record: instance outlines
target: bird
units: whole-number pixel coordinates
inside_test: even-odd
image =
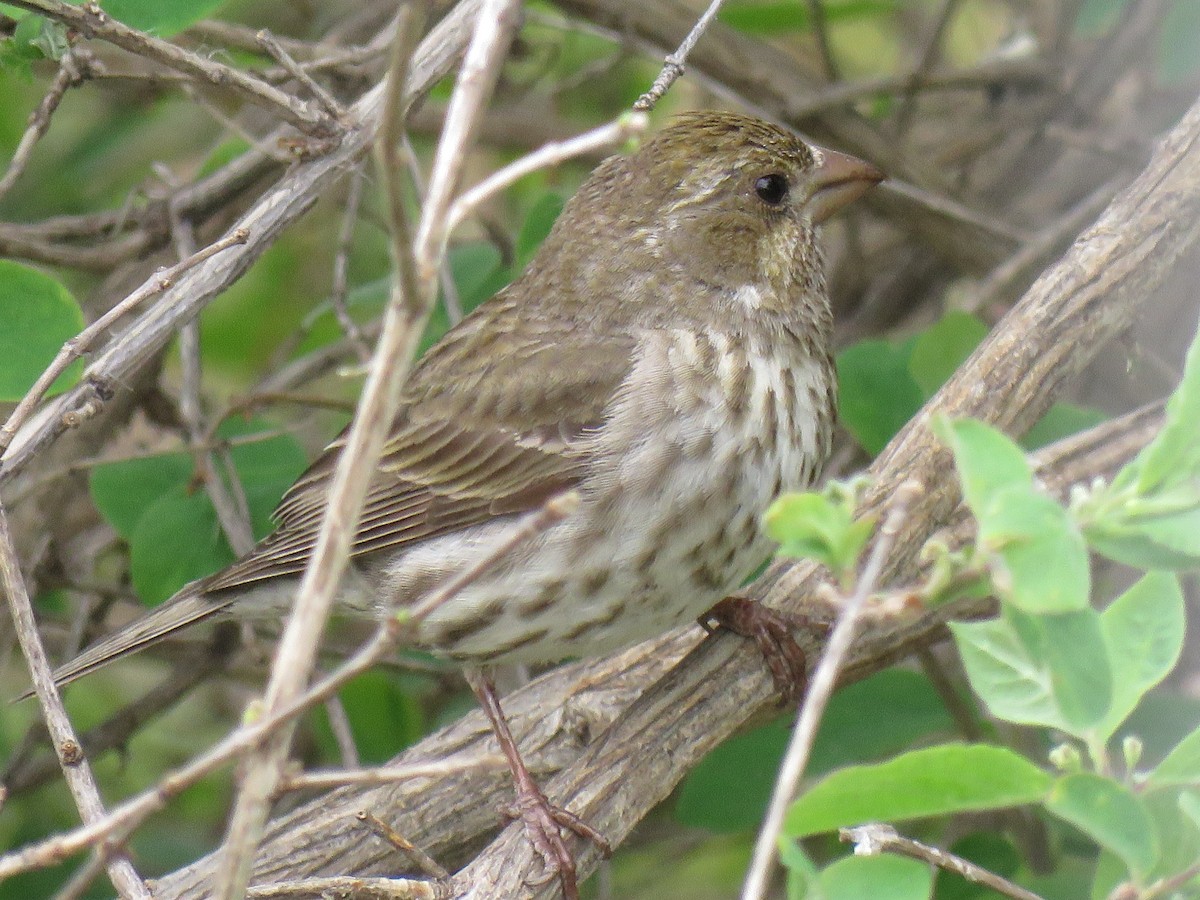
[[[367,493],[337,604],[339,614],[375,618],[406,607],[503,542],[516,522],[569,490],[575,498],[573,513],[516,547],[420,622],[415,645],[463,665],[508,757],[518,794],[517,808],[551,878],[557,872],[568,900],[578,897],[574,865],[560,826],[602,843],[602,837],[542,795],[516,752],[488,672],[498,662],[544,663],[603,654],[719,610],[732,619],[754,619],[747,600],[725,601],[771,554],[759,520],[775,497],[813,485],[830,453],[836,412],[833,319],[816,227],[884,178],[875,165],[813,144],[778,125],[736,112],[701,111],[680,114],[633,152],[603,160],[569,201],[524,273],[448,331],[411,371]],[[93,645],[53,674],[63,685],[202,620],[277,618],[287,612],[314,546],[333,473],[344,446],[345,432],[328,446],[285,494],[275,512],[275,530],[231,566],[186,586],[167,602]]]

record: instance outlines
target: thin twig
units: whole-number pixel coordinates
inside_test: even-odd
[[[8,192],[20,177],[28,164],[35,145],[48,130],[51,118],[69,88],[79,85],[85,78],[91,77],[103,67],[81,48],[71,48],[62,56],[59,69],[48,91],[29,118],[28,125],[15,150],[5,173],[0,179],[0,199]]]
[[[834,57],[829,39],[827,20],[824,7],[824,0],[807,0],[811,23],[811,28],[817,44],[825,74],[829,81],[837,81],[840,77],[839,68]]]
[[[390,615],[367,642],[332,673],[306,690],[303,694],[277,710],[264,712],[261,718],[238,729],[181,768],[164,776],[155,786],[125,802],[97,820],[0,857],[0,881],[28,870],[54,865],[84,849],[117,846],[149,816],[163,808],[175,796],[220,767],[258,745],[301,714],[331,696],[345,684],[372,668],[413,633],[422,621],[455,596],[482,577],[514,551],[572,514],[579,504],[578,493],[570,492],[557,496],[513,525],[505,538],[484,555],[430,592],[407,616]]]
[[[349,719],[344,706],[337,694],[323,702],[330,729],[338,746],[342,766],[347,769],[356,769],[360,764],[360,758]]]
[[[105,817],[106,813],[89,763],[71,725],[52,675],[52,671],[38,632],[34,615],[9,527],[7,512],[0,503],[0,574],[17,637],[26,660],[49,733],[66,782],[85,826],[92,825]],[[149,900],[151,893],[128,859],[122,856],[109,861],[106,867],[113,885],[122,897]]]
[[[1200,862],[1196,862],[1176,874],[1162,878],[1139,890],[1136,886],[1128,882],[1122,883],[1112,890],[1108,896],[1107,900],[1158,900],[1158,898],[1167,897],[1185,887],[1192,881],[1200,876]]]
[[[139,288],[82,331],[79,335],[66,342],[59,353],[38,379],[0,429],[0,455],[8,447],[18,430],[29,417],[48,389],[69,365],[90,349],[97,338],[123,316],[146,300],[170,288],[180,274],[233,245],[245,243],[248,237],[246,230],[238,229],[174,266],[156,273]]]
[[[195,462],[206,493],[216,513],[219,524],[232,549],[239,555],[247,553],[255,543],[249,518],[235,501],[219,472],[213,451],[194,449],[208,443],[208,435],[203,421],[202,396],[202,368],[198,320],[193,319],[182,326],[179,339],[182,373],[182,381],[179,406],[180,416],[187,431]],[[172,230],[177,253],[186,259],[194,257],[194,235],[190,224],[172,211]],[[237,473],[230,467],[229,472],[232,483],[237,481]]]
[[[919,485],[907,482],[898,489],[853,593],[840,608],[839,617],[813,675],[781,766],[768,810],[755,847],[751,865],[741,895],[741,900],[761,900],[765,897],[777,850],[777,843],[787,808],[792,801],[805,770],[814,740],[826,707],[836,685],[840,668],[853,643],[859,618],[868,598],[875,590],[896,537],[907,516],[909,506],[920,492]]]
[[[249,887],[244,895],[249,900],[282,900],[288,898],[337,897],[352,897],[356,900],[448,900],[450,894],[449,887],[439,882],[414,879],[378,877],[330,876],[313,878]]]
[[[895,130],[897,135],[905,135],[911,123],[917,93],[921,87],[925,76],[937,62],[943,37],[962,0],[943,0],[943,4],[936,17],[925,39],[918,63],[909,79],[900,108],[896,116]]]
[[[549,143],[498,170],[461,194],[449,210],[449,226],[452,232],[484,202],[527,174],[558,164],[568,159],[594,152],[612,146],[621,144],[645,131],[649,123],[647,114],[639,111],[621,115],[613,121],[566,140]]]
[[[279,784],[279,793],[301,790],[334,788],[350,784],[359,785],[385,784],[415,778],[445,777],[454,774],[484,769],[505,769],[507,764],[504,758],[496,753],[458,760],[450,759],[425,764],[402,766],[391,766],[387,765],[363,769],[348,769],[324,771],[310,771],[284,777]]]
[[[439,274],[439,282],[441,287],[444,305],[450,322],[453,326],[463,319],[464,314],[457,286],[447,256],[443,261]],[[420,161],[407,132],[400,136],[403,161],[408,171],[410,180],[419,204],[423,205],[425,201],[426,189],[425,179],[421,167]]]
[[[650,111],[676,80],[684,74],[687,57],[711,22],[716,16],[724,0],[711,0],[710,4],[675,51],[665,58],[663,67],[648,91],[642,94],[633,105],[634,111]]]
[[[982,885],[1014,900],[1044,900],[1040,896],[1019,886],[1008,880],[952,853],[901,836],[892,826],[884,824],[869,824],[856,827],[839,829],[839,838],[844,842],[853,843],[855,855],[872,856],[887,852],[923,861],[942,869],[959,875],[971,883]]]
[[[274,36],[267,29],[262,29],[254,35],[259,45],[274,57],[289,74],[306,87],[321,105],[329,116],[338,121],[343,119],[345,111],[334,97],[302,68],[298,64]]]
[[[198,83],[226,88],[244,99],[273,111],[284,121],[306,133],[327,136],[337,132],[337,123],[322,110],[315,110],[307,103],[235,68],[229,67],[127,26],[106,14],[95,1],[75,6],[56,0],[13,0],[12,5],[33,11],[65,24],[89,38],[98,38],[194,78]]]
[[[357,817],[368,829],[414,861],[424,873],[438,879],[449,879],[450,873],[427,853],[399,833],[390,825],[369,811],[359,811]]]
[[[363,335],[362,330],[350,315],[347,308],[349,258],[355,225],[358,218],[365,176],[361,165],[351,177],[347,193],[345,207],[338,235],[333,267],[331,294],[331,304],[339,325],[356,350],[361,362],[368,362],[371,355],[369,345]]]

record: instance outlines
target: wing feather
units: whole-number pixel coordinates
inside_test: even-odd
[[[630,369],[635,341],[632,335],[607,335],[601,342],[576,320],[540,322],[532,337],[514,325],[518,310],[501,296],[485,304],[436,346],[413,372],[367,495],[352,549],[354,556],[401,549],[415,542],[535,508],[555,494],[578,483],[586,466],[586,437],[603,427],[605,407]],[[302,572],[312,551],[333,473],[345,443],[345,432],[336,438],[287,492],[276,511],[277,529],[242,559],[201,583],[203,592],[217,592],[263,580]]]

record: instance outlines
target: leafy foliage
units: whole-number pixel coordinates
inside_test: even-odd
[[[84,325],[82,312],[68,289],[57,280],[33,268],[9,260],[0,260],[0,319],[4,324],[0,331],[0,358],[5,362],[0,368],[0,401],[17,401],[23,397],[66,342],[80,332]],[[82,369],[82,362],[76,361],[51,385],[50,394],[64,390],[77,380]]]

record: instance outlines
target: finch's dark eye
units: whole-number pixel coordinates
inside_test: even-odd
[[[758,178],[755,182],[754,189],[759,198],[769,205],[776,206],[782,203],[788,195],[789,185],[787,177],[779,173],[772,173]]]

